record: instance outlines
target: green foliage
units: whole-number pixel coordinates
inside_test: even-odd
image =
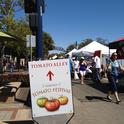
[[[79,49],[87,45],[92,42],[93,42],[93,40],[89,38],[88,38],[84,40],[82,40],[82,42],[78,44],[78,49]],[[108,46],[108,40],[98,37],[97,39],[96,37],[96,41],[104,45]],[[68,52],[77,47],[76,46],[75,44],[72,44],[68,46],[66,50]]]
[[[43,50],[45,58],[49,57],[48,56],[48,52],[49,50],[53,50],[55,47],[54,41],[50,35],[49,33],[45,32],[43,32]],[[33,56],[35,56],[36,55],[35,50],[36,52],[36,48],[33,49],[34,53],[33,51]]]
[[[26,56],[27,51],[25,39],[26,35],[31,33],[30,29],[29,28],[29,27],[24,19],[16,20],[14,18],[15,12],[19,9],[23,7],[21,6],[19,6],[23,4],[22,0],[1,0],[2,5],[0,7],[0,11],[3,18],[1,19],[1,23],[0,30],[8,33],[14,36],[15,38],[16,36],[17,41],[11,41],[11,42],[9,41],[5,43],[7,44],[3,43],[1,44],[4,45],[5,45],[5,52],[6,54],[10,54],[14,56],[20,57],[22,56]]]
[[[93,41],[93,40],[89,38],[84,40],[78,45],[78,47],[79,49],[87,45]]]
[[[26,37],[27,33],[29,36],[31,33],[29,26],[28,26],[26,21],[24,19],[14,20],[15,12],[19,11],[19,10],[24,8],[24,0],[2,0],[0,1],[3,6],[0,6],[0,12],[3,18],[1,20],[0,26],[0,30],[8,33],[12,35],[17,38],[17,41],[9,42],[5,43],[7,44],[3,44],[1,45],[6,45],[5,50],[10,54],[14,56],[20,57],[23,56],[27,56],[27,55],[29,52],[29,48],[26,48]],[[43,41],[44,51],[45,55],[47,55],[49,50],[55,49],[54,48],[54,42],[52,38],[48,33],[44,32],[43,35]],[[36,51],[35,48],[33,52],[34,56],[36,54],[35,51]]]
[[[11,54],[14,56],[19,56],[17,57],[24,56],[25,56],[27,52],[26,43],[26,38],[25,40],[26,34],[30,34],[30,30],[28,26],[24,20],[16,20],[16,21],[10,16],[11,17],[4,18],[4,24],[5,22],[7,32],[11,34],[15,37],[16,37],[17,41],[9,42],[7,42],[6,46],[6,50],[7,48],[9,53],[11,50]]]
[[[25,0],[1,0],[0,2],[1,6],[0,4],[0,9],[1,15],[6,16],[8,16],[13,15],[14,17],[15,13],[16,12],[21,9],[22,9],[24,1]]]
[[[68,52],[74,49],[75,47],[76,49],[76,45],[74,44],[72,44],[68,46],[66,50],[66,52]]]
[[[86,39],[84,40],[80,43],[78,45],[76,44],[72,44],[67,47],[66,51],[68,52],[72,50],[78,46],[78,50],[79,49],[85,46],[93,41],[92,39]]]
[[[84,42],[85,46],[93,41],[92,39],[88,38],[84,40]]]
[[[43,32],[43,46],[45,55],[48,55],[48,51],[51,50],[53,50],[55,47],[54,42],[51,36],[49,36],[51,35],[45,32]]]
[[[108,46],[108,40],[98,37],[97,39],[96,37],[96,41],[104,45]]]

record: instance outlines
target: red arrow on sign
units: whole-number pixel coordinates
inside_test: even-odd
[[[50,70],[47,74],[47,77],[48,75],[50,82],[52,80],[52,76],[54,76],[54,75]]]

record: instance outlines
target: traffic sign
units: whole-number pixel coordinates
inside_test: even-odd
[[[33,35],[27,35],[26,38],[27,43],[26,46],[29,47],[36,47],[36,37]]]

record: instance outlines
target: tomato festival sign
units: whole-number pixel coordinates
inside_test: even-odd
[[[73,113],[73,109],[72,92],[71,83],[70,72],[70,68],[69,59],[59,59],[55,60],[51,60],[35,61],[29,62],[29,67],[30,85],[31,91],[32,109],[33,117],[41,117],[53,115],[57,115],[64,114]]]

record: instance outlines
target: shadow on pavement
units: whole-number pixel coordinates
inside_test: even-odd
[[[99,100],[100,101],[111,102],[111,100],[109,100],[105,97],[95,96],[86,96],[86,99],[90,101],[95,101]]]
[[[92,83],[88,84],[87,85],[100,91],[104,93],[107,93],[107,84],[95,83],[90,84]]]
[[[91,83],[87,83],[87,85],[100,91],[104,93],[107,93],[108,89],[108,84],[106,83],[97,83],[93,82]],[[118,91],[120,93],[124,93],[124,85],[119,85],[121,84],[117,83]],[[88,82],[88,81],[87,80],[87,82]]]
[[[8,124],[38,124],[33,121],[30,121],[26,120],[28,121],[17,121],[5,122]]]

